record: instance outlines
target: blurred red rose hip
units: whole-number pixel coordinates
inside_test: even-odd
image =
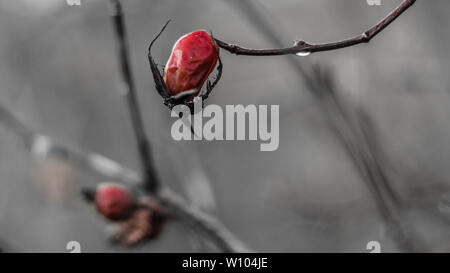
[[[96,208],[100,214],[101,214],[106,218],[114,221],[123,220],[129,217],[133,212],[136,206],[134,198],[128,189],[120,185],[111,183],[101,183],[97,188],[94,199]]]
[[[217,63],[218,57],[218,48],[213,41],[212,37],[205,30],[198,30],[182,36],[175,44],[172,50],[171,54],[164,71],[164,80],[167,90],[171,95],[175,95],[181,92],[194,89],[200,90]]]

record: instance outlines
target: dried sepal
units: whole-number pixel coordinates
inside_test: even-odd
[[[161,207],[157,204],[151,201],[141,202],[140,206],[139,206],[128,219],[118,224],[117,228],[113,233],[110,239],[112,243],[118,244],[129,247],[134,246],[146,240],[150,240],[156,238],[160,233],[167,218],[171,216],[169,213],[160,208]]]

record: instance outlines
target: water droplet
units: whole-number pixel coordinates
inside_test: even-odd
[[[299,51],[301,52],[296,53],[297,56],[304,57],[308,56],[312,53],[308,51]]]

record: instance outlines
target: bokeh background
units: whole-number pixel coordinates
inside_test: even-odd
[[[450,42],[450,3],[446,0],[420,1],[370,43],[336,51],[313,54],[307,57],[257,57],[237,56],[221,51],[225,74],[207,102],[223,106],[227,104],[280,104],[280,146],[276,152],[259,152],[259,142],[219,141],[174,142],[169,132],[173,120],[155,91],[146,55],[148,44],[168,18],[173,20],[154,48],[154,56],[159,63],[165,64],[173,43],[182,35],[197,29],[212,30],[217,38],[251,48],[275,48],[274,40],[253,19],[255,10],[286,47],[298,39],[314,43],[338,40],[361,33],[384,17],[402,1],[382,0],[382,6],[369,6],[364,0],[245,0],[245,7],[237,0],[128,0],[123,2],[130,45],[132,65],[146,128],[154,147],[154,156],[163,181],[205,210],[214,214],[241,239],[258,252],[366,252],[367,241],[379,241],[383,252],[405,251],[396,243],[389,226],[380,215],[372,194],[349,154],[326,120],[323,109],[293,65],[296,61],[304,67],[315,65],[326,66],[332,73],[339,97],[349,106],[363,110],[375,130],[379,146],[375,152],[384,154],[383,167],[392,186],[405,204],[400,216],[401,222],[415,230],[414,239],[425,243],[424,251],[437,252],[450,250],[450,113],[450,60],[447,46]],[[68,6],[64,0],[3,0],[0,6],[0,103],[32,128],[63,143],[103,154],[137,170],[139,165],[132,129],[125,102],[119,91],[121,81],[107,0],[82,0],[81,6]],[[15,252],[66,252],[66,243],[75,240],[81,243],[83,252],[179,252],[216,251],[179,222],[169,222],[157,239],[132,249],[109,245],[104,222],[78,193],[82,187],[94,185],[105,180],[59,159],[35,160],[14,133],[0,123],[0,249]]]

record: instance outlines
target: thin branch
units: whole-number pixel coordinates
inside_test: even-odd
[[[129,52],[129,49],[124,22],[122,7],[119,0],[111,0],[112,8],[113,12],[112,16],[118,49],[122,75],[126,88],[124,95],[127,101],[129,112],[136,138],[138,151],[139,153],[145,188],[151,192],[155,192],[160,185],[159,179],[156,170],[152,155],[152,151],[149,140],[146,135],[137,97],[137,94],[131,71]]]
[[[169,208],[173,211],[177,213],[178,216],[184,219],[194,227],[198,227],[194,230],[199,231],[208,238],[221,250],[225,252],[243,253],[254,252],[227,229],[224,226],[218,219],[205,213],[193,206],[186,203],[186,201],[166,187],[160,191],[156,198],[163,205]]]
[[[376,135],[375,128],[370,127],[370,132],[362,132],[362,128],[357,126],[347,108],[338,94],[339,93],[326,68],[321,70],[314,69],[310,72],[294,59],[288,58],[290,63],[303,79],[315,98],[319,101],[329,125],[343,145],[373,196],[377,208],[381,216],[390,228],[390,234],[401,250],[412,251],[424,250],[425,245],[417,235],[414,229],[401,221],[402,217],[401,211],[402,205],[391,185],[392,183],[382,166],[380,157],[386,159],[380,146],[374,146]],[[272,40],[274,44],[279,45],[281,40],[278,34],[267,22],[264,18],[249,1],[237,1],[232,3],[236,3],[236,9],[243,10],[252,23],[263,33]],[[406,3],[415,1],[405,1],[389,17],[388,23],[380,23],[378,27],[374,27],[372,37],[378,33],[413,3],[405,7]],[[365,120],[369,118],[368,114],[364,116]],[[376,153],[374,149],[379,149]]]
[[[142,178],[139,174],[115,161],[99,154],[86,152],[74,147],[63,145],[53,140],[49,137],[35,132],[24,124],[5,108],[0,105],[0,123],[11,130],[25,146],[26,149],[36,158],[40,160],[49,157],[55,157],[60,158],[94,174],[101,175],[110,180],[123,183],[137,188],[142,187]],[[215,217],[207,214],[187,202],[178,194],[167,187],[161,186],[157,192],[151,193],[143,189],[144,194],[151,198],[155,199],[162,205],[166,207],[180,219],[192,226],[193,230],[202,235],[214,244],[220,251],[227,252],[251,252],[253,251],[249,248],[232,233]]]
[[[404,12],[416,2],[416,0],[404,0],[401,4],[386,17],[373,27],[359,35],[352,38],[341,41],[322,44],[310,44],[303,41],[298,42],[292,47],[277,49],[250,49],[241,47],[233,44],[229,44],[218,39],[215,39],[218,45],[225,50],[237,55],[264,56],[268,56],[285,55],[303,53],[310,53],[334,50],[349,47],[363,43],[367,43],[379,33],[399,17]]]
[[[135,132],[141,159],[144,176],[144,189],[163,204],[170,208],[176,214],[191,224],[215,243],[218,248],[225,252],[249,252],[250,250],[230,232],[215,218],[206,214],[194,207],[190,205],[179,196],[169,189],[162,186],[159,181],[151,152],[151,148],[150,143],[146,136],[137,100],[137,96],[131,72],[126,33],[124,23],[124,18],[121,5],[119,0],[111,0],[114,12],[113,17],[113,21],[119,49],[119,56],[122,70],[122,74],[127,88],[126,96]]]

